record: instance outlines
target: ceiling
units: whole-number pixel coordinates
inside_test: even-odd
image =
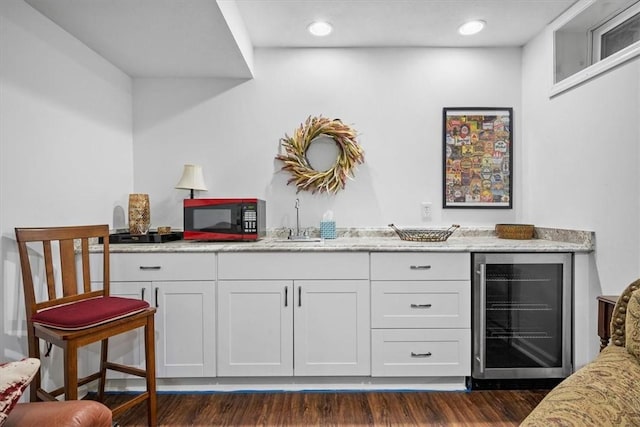
[[[132,77],[228,77],[249,78],[253,76],[252,48],[275,47],[389,47],[424,46],[439,47],[522,46],[577,0],[25,0],[28,4]],[[334,33],[324,38],[313,38],[305,29],[315,19],[326,19],[334,25]],[[468,19],[481,19],[487,22],[486,30],[475,36],[460,36],[456,28]]]

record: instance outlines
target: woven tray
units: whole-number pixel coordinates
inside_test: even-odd
[[[388,225],[397,233],[401,240],[409,241],[432,242],[439,242],[446,241],[451,234],[461,226],[454,224],[449,229],[443,230],[415,229],[398,229],[393,223]]]
[[[527,240],[532,239],[534,234],[534,225],[526,224],[496,224],[495,231],[498,237],[504,239]]]

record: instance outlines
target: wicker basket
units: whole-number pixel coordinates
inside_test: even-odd
[[[454,224],[449,229],[443,230],[414,229],[398,229],[393,223],[388,225],[397,233],[401,240],[427,242],[439,242],[446,241],[449,236],[460,226]]]
[[[498,237],[504,239],[528,240],[533,238],[534,232],[534,225],[526,224],[496,224],[495,231]]]

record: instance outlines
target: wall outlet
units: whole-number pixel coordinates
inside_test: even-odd
[[[423,221],[431,221],[432,219],[432,203],[430,202],[421,202],[421,216]]]

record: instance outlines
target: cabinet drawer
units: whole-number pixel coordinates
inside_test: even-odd
[[[216,274],[215,254],[209,253],[116,253],[110,255],[110,278],[112,282],[119,281],[157,281],[180,280],[215,280]],[[93,281],[102,281],[102,269],[93,263],[91,274]],[[103,254],[93,254],[91,255],[101,257]]]
[[[420,282],[408,281],[371,281],[372,301],[372,327],[378,328],[470,328],[471,294],[470,281],[424,281]]]
[[[386,253],[371,253],[371,280],[470,280],[471,262],[469,253]]]
[[[369,257],[367,253],[345,252],[322,253],[312,252],[303,253],[299,252],[286,253],[280,252],[273,253],[219,253],[218,258],[218,277],[222,280],[249,280],[254,279],[261,280],[271,280],[288,279],[293,280],[356,279],[369,279]]]
[[[378,329],[372,331],[372,376],[461,376],[469,376],[471,372],[471,338],[470,329],[400,329],[390,330]]]

